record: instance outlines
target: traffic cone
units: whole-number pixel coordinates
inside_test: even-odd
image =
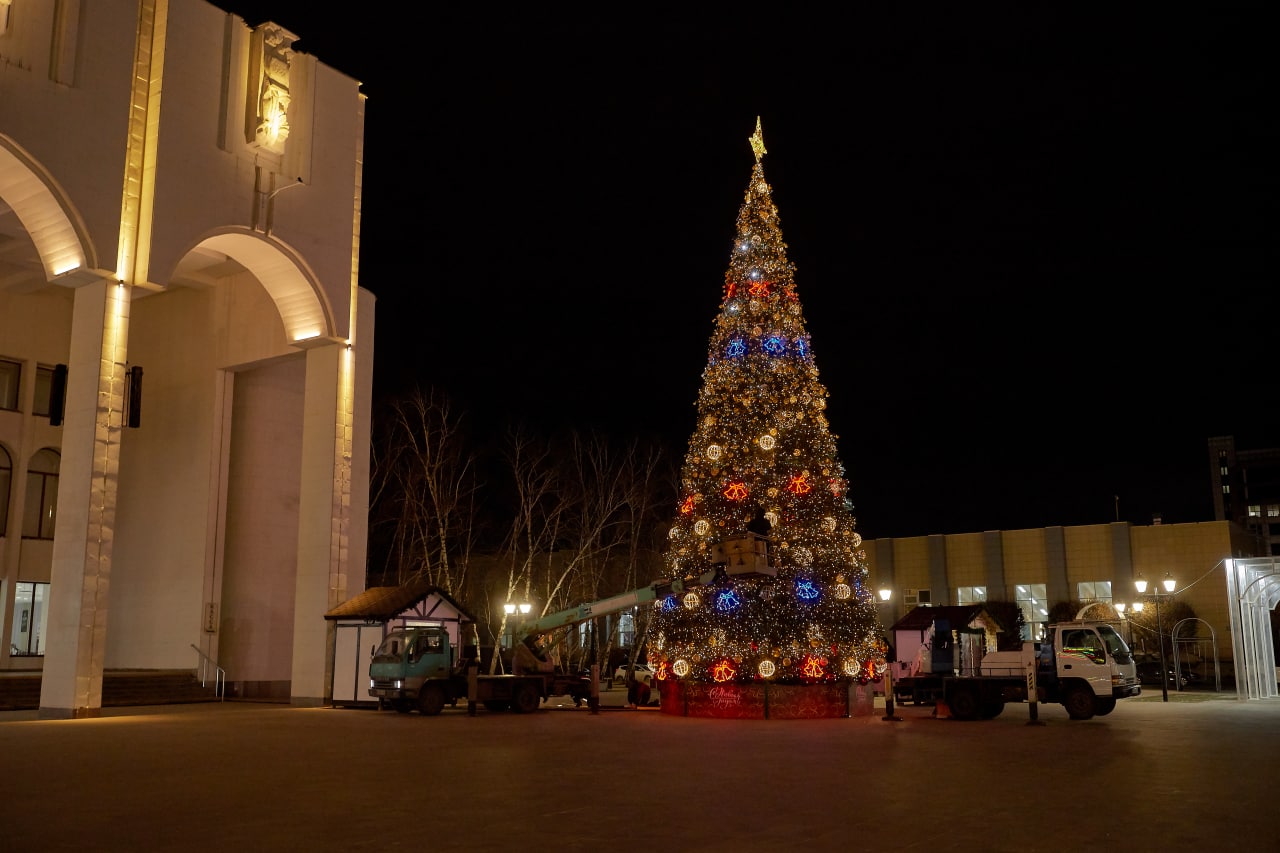
[[[935,707],[933,717],[940,719],[947,719],[951,718],[951,713],[948,705],[942,698],[935,701]]]

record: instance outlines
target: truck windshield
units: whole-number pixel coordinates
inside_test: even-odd
[[[399,657],[403,652],[411,636],[408,632],[398,631],[388,635],[374,653],[374,657]]]
[[[1096,628],[1109,653],[1118,663],[1125,664],[1132,662],[1131,651],[1125,642],[1115,630],[1108,625],[1098,625]]]

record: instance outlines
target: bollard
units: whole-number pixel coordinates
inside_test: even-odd
[[[599,688],[599,664],[593,664],[591,668],[590,687],[590,691],[588,701],[588,707],[591,714],[598,714],[600,705]]]

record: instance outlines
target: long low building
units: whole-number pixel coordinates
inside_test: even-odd
[[[1230,520],[1198,523],[1136,526],[1126,522],[864,541],[871,581],[876,588],[892,591],[884,621],[889,625],[918,605],[962,605],[996,601],[1016,602],[1024,617],[1027,639],[1039,639],[1052,607],[1062,602],[1111,603],[1121,615],[1137,602],[1171,601],[1161,585],[1167,576],[1176,583],[1172,597],[1191,606],[1198,623],[1178,627],[1179,637],[1195,637],[1201,657],[1217,659],[1234,668],[1241,698],[1276,697],[1277,687],[1270,615],[1280,598],[1280,562],[1269,556],[1265,541]],[[1139,593],[1135,584],[1141,578],[1149,583],[1145,594]]]

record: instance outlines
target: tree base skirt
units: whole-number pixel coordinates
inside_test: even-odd
[[[871,715],[873,687],[850,681],[810,685],[758,684],[714,684],[667,680],[655,681],[660,695],[660,708],[663,713],[679,716],[733,719],[820,719]]]

